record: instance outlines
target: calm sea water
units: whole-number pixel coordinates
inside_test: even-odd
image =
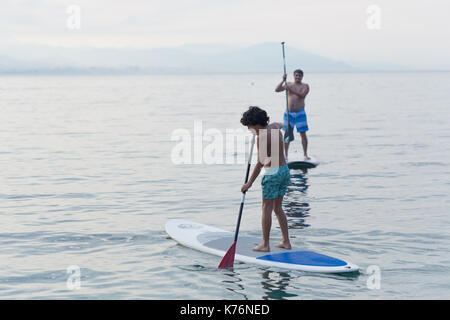
[[[234,231],[246,164],[173,164],[171,154],[177,143],[171,139],[175,129],[185,129],[194,136],[194,124],[200,122],[204,130],[240,129],[240,115],[250,105],[258,105],[266,109],[273,121],[281,121],[285,95],[275,93],[274,88],[281,78],[276,74],[231,75],[86,77],[82,76],[0,76],[0,299],[446,299],[450,298],[450,124],[450,73],[368,73],[363,74],[306,74],[304,80],[312,87],[307,101],[310,153],[321,160],[320,166],[306,172],[292,171],[292,182],[283,204],[289,220],[291,241],[296,246],[345,259],[361,266],[361,273],[354,275],[325,275],[239,264],[232,270],[217,270],[220,258],[179,246],[163,230],[169,218],[183,218]],[[259,178],[247,195],[240,233],[260,235],[261,191]],[[271,235],[276,242],[281,235],[275,218]],[[301,150],[298,134],[290,150]],[[236,158],[242,154],[231,151]]]

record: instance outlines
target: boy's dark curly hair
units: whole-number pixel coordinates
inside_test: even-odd
[[[268,125],[269,119],[266,112],[262,109],[256,106],[250,106],[248,110],[244,113],[240,121],[242,125],[247,126],[251,126],[260,125],[264,127]]]

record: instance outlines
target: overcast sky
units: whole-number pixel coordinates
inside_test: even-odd
[[[249,45],[264,42],[285,41],[292,46],[331,58],[353,63],[365,63],[378,62],[430,68],[450,69],[450,18],[450,0],[238,0],[129,0],[125,1],[95,0],[2,0],[0,15],[0,45],[4,47],[19,44],[43,44],[55,46],[85,46],[108,47],[150,48],[188,44],[230,44]],[[79,29],[69,29],[67,23],[76,21],[74,11],[66,12],[71,5],[76,5],[81,9]]]

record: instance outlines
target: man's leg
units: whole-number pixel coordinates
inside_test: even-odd
[[[294,136],[294,128],[289,124],[287,116],[287,112],[284,113],[284,118],[283,129],[281,129],[285,131],[283,138],[284,144],[285,158],[287,163],[288,161],[288,156],[289,146],[291,141],[287,141],[284,139],[288,136],[293,138]]]
[[[310,159],[307,154],[308,140],[306,134],[306,132],[300,132],[302,143],[303,150],[304,152],[304,156],[305,160],[310,160]]]
[[[288,154],[290,142],[284,142],[285,157],[286,161],[287,163],[288,161]]]
[[[263,236],[262,243],[252,249],[255,251],[270,251],[269,240],[270,236],[271,222],[271,216],[273,209],[273,207],[274,199],[263,199],[262,202],[262,232]]]

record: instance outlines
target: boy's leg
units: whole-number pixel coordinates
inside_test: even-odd
[[[310,160],[310,159],[307,154],[308,140],[306,134],[306,132],[300,132],[302,143],[303,150],[304,152],[304,156],[305,160]]]
[[[274,200],[274,211],[276,215],[281,229],[283,240],[282,242],[276,245],[277,247],[287,249],[291,249],[291,246],[289,238],[287,220],[286,216],[282,208],[283,196],[280,196]]]
[[[255,251],[270,251],[269,240],[270,236],[271,222],[271,216],[273,209],[273,205],[274,199],[264,199],[263,197],[262,204],[262,230],[263,238],[262,243],[252,249]]]

